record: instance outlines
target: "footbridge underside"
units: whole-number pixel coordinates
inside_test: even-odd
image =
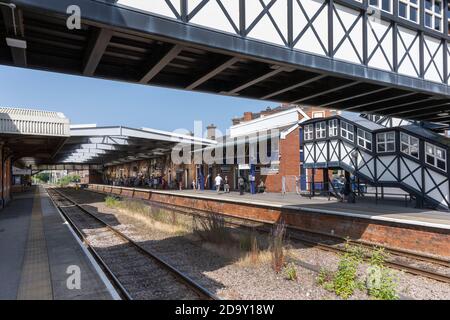
[[[14,0],[15,10],[3,5],[0,24],[0,63],[4,64],[129,82],[304,105],[311,105],[438,122],[449,124],[450,91],[448,87],[448,47],[447,22],[440,32],[424,26],[423,21],[414,23],[380,11],[372,17],[367,1],[337,0],[294,0],[246,1],[204,0],[200,1],[160,0],[145,1],[135,0],[104,1],[84,0]],[[66,10],[72,5],[77,5],[81,11],[81,29],[69,30],[66,24],[69,15]],[[394,0],[394,10],[399,4]]]

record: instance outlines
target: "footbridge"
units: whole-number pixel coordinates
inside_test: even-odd
[[[0,40],[0,63],[4,64],[128,82],[297,104],[318,106],[450,124],[449,110],[450,100],[448,59],[450,55],[449,46],[447,1],[431,1],[303,0],[91,0],[3,0],[1,5]],[[81,24],[79,29],[69,29],[66,21],[74,18],[73,4],[80,9]]]
[[[450,149],[450,139],[414,124],[402,126],[386,127],[357,115],[345,113],[341,115],[324,119],[313,119],[303,123],[304,155],[304,167],[311,169],[321,169],[325,170],[324,178],[328,178],[328,169],[344,169],[374,186],[400,188],[412,195],[417,201],[418,207],[424,205],[449,210],[450,206],[450,175],[449,171],[450,163],[448,157]]]

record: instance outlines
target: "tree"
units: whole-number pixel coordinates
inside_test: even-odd
[[[35,175],[35,180],[36,178],[37,182],[46,183],[50,180],[50,173],[46,172],[43,172],[39,173]]]

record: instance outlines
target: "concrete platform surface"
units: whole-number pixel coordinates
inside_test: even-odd
[[[15,300],[70,300],[75,299],[90,300],[111,299],[116,296],[109,282],[92,262],[66,223],[62,218],[43,188],[33,187],[32,189],[17,195],[0,213],[0,299]],[[80,270],[80,288],[76,287],[77,282],[74,276]]]

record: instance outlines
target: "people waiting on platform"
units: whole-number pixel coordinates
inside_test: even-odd
[[[240,194],[240,195],[244,195],[245,187],[245,181],[243,177],[241,176],[240,175],[238,179],[238,183]]]
[[[228,178],[229,177],[225,176],[224,181],[224,192],[226,193],[230,193],[230,188],[228,180]]]
[[[217,174],[216,179],[215,177],[215,182],[216,192],[219,193],[220,191],[220,190],[222,183],[223,180],[221,176],[219,175],[221,174]]]
[[[258,186],[258,193],[265,193],[266,187],[263,180],[260,180],[260,182]]]

